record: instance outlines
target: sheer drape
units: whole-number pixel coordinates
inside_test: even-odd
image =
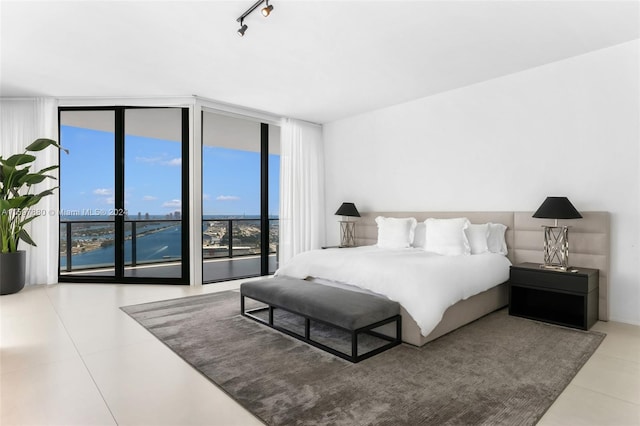
[[[321,127],[291,119],[284,119],[282,125],[281,135],[280,224],[279,263],[283,264],[296,254],[308,250],[319,248],[324,244],[324,152],[322,142],[322,131]]]
[[[57,103],[55,99],[36,98],[34,99],[0,99],[0,154],[5,158],[14,154],[23,152],[26,146],[38,138],[49,138],[58,141],[57,116]],[[34,248],[21,241],[18,248],[27,252],[26,259],[26,285],[57,283],[58,251],[59,242],[58,219],[59,201],[57,191],[55,195],[44,198],[35,208],[40,212],[45,212],[43,216],[31,222],[26,228],[38,246]],[[58,150],[49,148],[36,154],[37,159],[33,167],[39,169],[58,163]],[[37,192],[58,185],[58,180],[47,179],[36,188]],[[50,174],[58,176],[57,169]]]

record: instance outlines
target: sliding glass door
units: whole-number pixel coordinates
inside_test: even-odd
[[[279,127],[234,116],[229,116],[211,112],[204,112],[202,133],[203,145],[202,157],[203,201],[203,282],[211,282],[269,274],[275,272],[278,235],[279,177]]]
[[[60,144],[71,151],[68,155],[60,155],[60,183],[60,252],[59,263],[61,276],[75,274],[115,278],[115,217],[113,213],[115,206],[114,188],[115,172],[115,110],[96,110],[82,111],[70,110],[60,112]]]
[[[186,157],[188,144],[188,110],[181,108],[144,108],[111,107],[87,109],[60,108],[60,142],[71,153],[67,156],[61,156],[60,281],[95,281],[173,283],[188,283],[188,192],[187,187],[188,169],[181,159]]]
[[[164,278],[180,278],[188,275],[187,263],[183,261],[183,245],[188,250],[188,241],[182,237],[188,237],[188,227],[183,225],[188,216],[188,203],[183,203],[183,195],[188,193],[183,178],[182,110],[178,108],[166,108],[162,109],[126,109],[125,114],[124,167],[124,202],[126,217],[124,224],[125,241],[124,246],[125,277]]]

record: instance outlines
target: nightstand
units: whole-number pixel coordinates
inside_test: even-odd
[[[586,268],[575,267],[566,272],[540,268],[540,264],[530,263],[522,263],[511,266],[509,282],[509,314],[517,316],[547,322],[564,326],[587,330],[598,320],[599,278],[599,270]]]

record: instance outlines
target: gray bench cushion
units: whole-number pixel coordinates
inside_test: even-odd
[[[303,280],[290,278],[275,277],[241,284],[241,295],[296,312],[314,319],[318,319],[349,330],[355,330],[389,318],[400,313],[400,304],[384,297],[351,291],[334,287],[311,283]]]

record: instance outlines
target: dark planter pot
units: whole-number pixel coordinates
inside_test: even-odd
[[[26,251],[16,251],[18,252],[6,253],[0,253],[0,295],[4,295],[16,293],[23,289],[25,285],[25,277],[26,255]]]

